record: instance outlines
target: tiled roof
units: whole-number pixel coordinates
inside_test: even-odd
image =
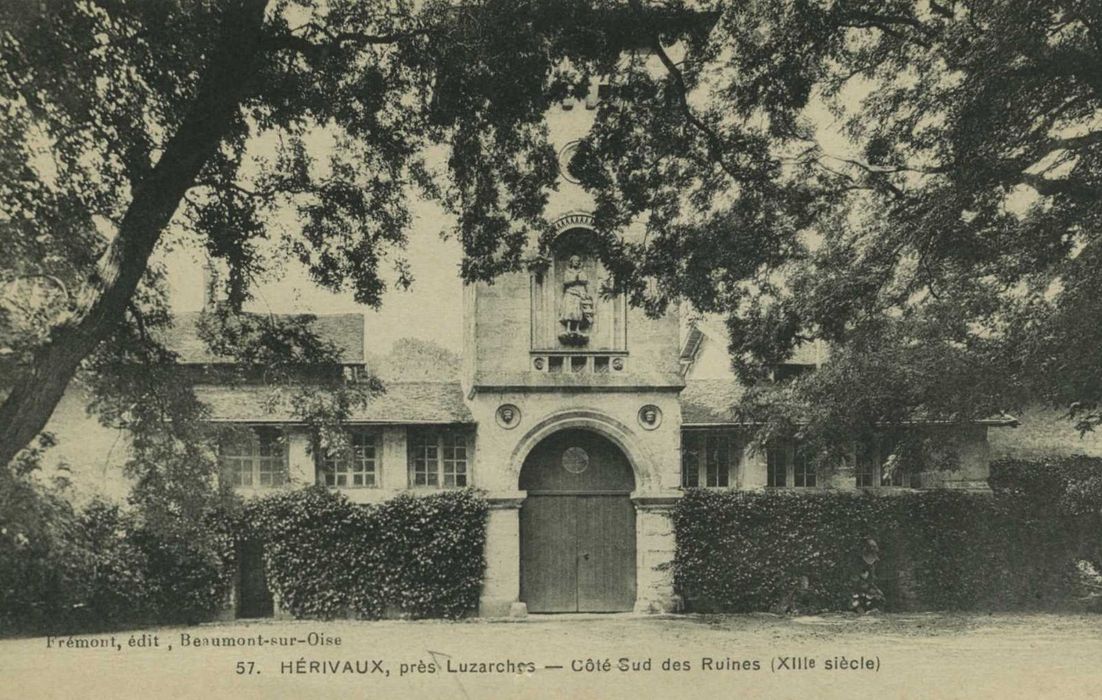
[[[373,397],[362,407],[356,408],[348,420],[354,423],[431,423],[435,424],[474,423],[473,418],[464,401],[462,389],[457,382],[392,382],[386,384],[386,392]],[[215,421],[268,422],[294,422],[287,395],[272,387],[251,385],[236,386],[204,385],[196,388],[197,396],[209,406]]]
[[[683,425],[731,425],[739,422],[733,408],[738,402],[744,391],[744,387],[735,379],[696,379],[687,381],[684,390],[680,393]],[[973,421],[976,424],[994,427],[1003,426],[1015,426],[1019,423],[1015,417],[1004,413]],[[910,423],[921,424],[938,424],[944,421],[931,421],[920,413],[913,416]]]
[[[681,360],[690,362],[696,359],[696,355],[700,348],[703,337],[707,337],[725,349],[729,342],[729,335],[724,324],[717,317],[697,319],[690,324],[682,344],[681,353]],[[825,342],[818,340],[798,344],[792,350],[792,355],[782,364],[803,365],[820,365],[826,362],[829,356],[829,347]]]
[[[331,342],[339,349],[342,362],[349,364],[360,364],[364,362],[364,320],[361,314],[346,314],[316,315],[311,325],[313,329],[321,339]],[[180,362],[186,364],[203,364],[224,362],[229,359],[212,354],[198,335],[197,326],[200,316],[200,312],[184,312],[175,315],[173,326],[165,332],[164,341],[167,347],[178,354]],[[295,315],[286,315],[285,318],[295,318]]]
[[[736,422],[733,408],[742,395],[744,388],[736,379],[696,379],[686,381],[685,387],[680,396],[681,400],[682,422],[687,425],[700,424],[730,424]]]

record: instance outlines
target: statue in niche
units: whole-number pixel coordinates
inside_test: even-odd
[[[584,271],[581,256],[573,255],[569,258],[567,268],[564,273],[561,309],[559,320],[565,330],[559,335],[559,339],[564,345],[580,346],[588,343],[588,332],[593,323],[594,311],[594,303],[589,291],[589,279]]]

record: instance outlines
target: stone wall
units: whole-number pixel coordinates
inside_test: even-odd
[[[529,273],[516,273],[501,276],[494,284],[478,283],[465,296],[468,305],[464,312],[475,316],[467,353],[472,354],[468,386],[552,385],[570,381],[570,374],[552,375],[534,370],[532,351],[531,306],[532,282]],[[636,386],[675,385],[681,381],[678,371],[679,342],[678,319],[675,310],[653,320],[637,309],[627,309],[627,353],[624,370],[603,375],[586,375],[594,383]]]
[[[988,434],[992,459],[1011,458],[1037,459],[1046,457],[1079,455],[1102,456],[1102,431],[1093,431],[1081,436],[1072,423],[1064,417],[1064,412],[1037,406],[1029,408],[1017,415],[1019,426],[1015,428],[992,428]]]
[[[520,470],[527,452],[542,438],[554,431],[568,427],[580,427],[590,429],[609,437],[623,449],[635,468],[636,492],[659,492],[679,487],[680,476],[680,414],[676,391],[590,392],[505,391],[501,392],[480,392],[470,401],[469,406],[479,426],[476,445],[477,459],[474,477],[475,485],[492,492],[517,490]],[[504,428],[495,421],[495,413],[502,404],[512,404],[520,410],[520,420],[513,428]],[[644,405],[656,405],[662,413],[661,424],[651,431],[640,426],[638,414]]]
[[[674,592],[673,574],[670,565],[675,558],[676,543],[671,516],[671,512],[675,499],[639,497],[635,499],[636,515],[637,598],[635,608],[636,613],[656,613],[679,612],[682,607],[682,601]]]
[[[87,414],[90,392],[75,380],[66,391],[44,430],[53,434],[58,444],[44,454],[41,477],[48,479],[58,476],[68,479],[72,485],[70,496],[77,503],[83,503],[94,497],[122,503],[131,490],[131,482],[123,475],[123,468],[130,456],[130,439],[126,430],[104,426],[96,416]]]

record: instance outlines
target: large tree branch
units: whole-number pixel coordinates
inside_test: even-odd
[[[903,31],[902,28],[908,28],[927,35],[932,29],[913,16],[893,14],[885,14],[863,11],[842,9],[840,19],[839,26],[854,28],[874,28],[901,41],[910,42],[927,49],[932,46],[928,39]]]
[[[727,162],[726,153],[727,147],[720,135],[693,112],[687,101],[688,88],[681,70],[669,56],[662,46],[657,32],[652,32],[649,41],[652,49],[663,65],[674,84],[677,91],[678,106],[689,125],[703,136],[706,142],[709,156],[728,176],[737,181],[742,179],[737,169]],[[644,11],[640,0],[631,0],[631,6],[641,20],[644,16]]]
[[[127,308],[148,266],[150,255],[185,194],[229,130],[257,65],[267,0],[239,0],[223,12],[222,34],[203,73],[197,95],[176,133],[168,141],[158,162],[134,189],[132,200],[119,224],[117,233],[103,257],[92,286],[93,294],[73,320],[54,330],[49,341],[37,350],[30,365],[18,377],[0,409],[0,464],[7,465],[45,426],[82,361],[123,321]]]
[[[1102,189],[1091,186],[1082,181],[1061,179],[1049,179],[1040,174],[1022,173],[1017,176],[1018,181],[1031,187],[1043,196],[1063,195],[1075,199],[1086,201],[1094,201],[1102,198]]]
[[[284,32],[267,36],[262,43],[262,48],[266,51],[286,50],[301,54],[312,59],[323,58],[349,45],[361,48],[372,46],[381,46],[394,44],[411,39],[429,35],[436,30],[432,27],[423,27],[406,31],[377,34],[370,34],[359,32],[330,32],[315,23],[309,23],[303,27],[309,30],[305,36],[291,32]]]

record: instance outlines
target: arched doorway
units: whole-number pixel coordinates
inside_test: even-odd
[[[607,438],[585,429],[566,429],[550,435],[532,449],[522,467],[519,486],[528,493],[520,513],[521,558],[521,598],[531,612],[612,612],[633,610],[636,592],[635,511],[629,496],[635,485],[631,465],[621,450]]]

